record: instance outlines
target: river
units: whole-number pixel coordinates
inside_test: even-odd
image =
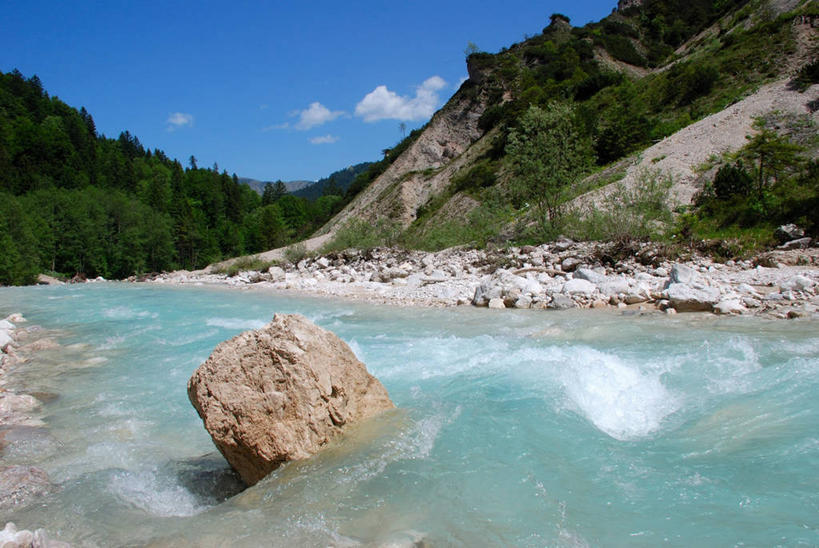
[[[287,297],[251,290],[104,283],[83,285],[0,289],[0,318],[16,311],[47,330],[61,344],[8,374],[10,388],[55,395],[42,405],[45,427],[30,429],[2,455],[3,464],[28,463],[45,469],[58,489],[27,507],[17,507],[0,518],[27,529],[46,528],[50,536],[80,546],[346,546],[425,543],[429,546],[816,546],[819,542],[819,333],[816,322],[726,318],[701,315],[625,315],[617,311],[500,311],[463,307],[448,309],[401,308],[327,299]],[[250,489],[242,491],[187,399],[186,380],[218,343],[242,331],[263,326],[277,312],[298,312],[342,337],[386,388],[399,409],[360,426],[310,460],[287,464]]]

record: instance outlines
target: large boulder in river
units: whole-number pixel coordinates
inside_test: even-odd
[[[209,358],[195,371],[188,384],[188,395],[216,446],[248,485],[253,485],[284,462],[308,457],[324,446],[346,426],[394,407],[383,385],[370,374],[345,343],[334,334],[318,327],[302,316],[277,314],[269,324],[258,330],[248,331],[218,345]]]

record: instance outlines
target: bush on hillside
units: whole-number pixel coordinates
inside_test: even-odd
[[[722,166],[718,171],[713,182],[713,189],[715,196],[721,199],[726,199],[735,196],[746,196],[751,192],[753,185],[753,180],[751,176],[745,169],[741,161],[736,164]]]

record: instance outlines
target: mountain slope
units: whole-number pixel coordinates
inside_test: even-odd
[[[675,179],[674,202],[689,203],[698,187],[694,170],[710,155],[738,149],[751,131],[752,118],[775,108],[803,114],[810,112],[805,105],[816,99],[816,87],[801,94],[785,89],[785,82],[755,90],[798,69],[817,57],[816,30],[811,23],[819,12],[818,3],[793,0],[713,2],[702,0],[694,2],[648,0],[620,3],[619,9],[600,22],[573,29],[566,18],[555,14],[542,34],[493,55],[481,53],[468,57],[469,80],[432,119],[420,135],[390,166],[316,234],[331,234],[358,218],[370,223],[380,219],[420,234],[447,223],[469,224],[468,213],[492,201],[494,210],[499,202],[510,220],[524,221],[526,214],[509,193],[510,167],[504,144],[530,105],[546,107],[554,100],[573,102],[584,130],[594,141],[598,166],[604,166],[646,149],[641,159],[626,172],[626,184],[636,184],[637,174],[648,168],[665,171]],[[580,200],[579,205],[600,204],[605,192],[597,190]],[[578,183],[571,195],[599,185],[599,177]],[[740,107],[730,106],[748,96]],[[705,117],[726,110],[714,119]]]
[[[815,85],[803,92],[790,89],[788,78],[764,86],[752,95],[725,109],[688,126],[641,152],[639,160],[627,168],[624,178],[616,185],[611,185],[591,191],[579,197],[572,204],[579,209],[595,209],[603,206],[606,197],[619,188],[632,188],[640,183],[641,174],[648,172],[659,172],[673,179],[668,198],[673,206],[689,205],[693,202],[696,194],[702,190],[704,183],[699,168],[708,163],[710,158],[736,152],[749,142],[746,137],[754,132],[753,123],[756,118],[773,112],[783,115],[796,115],[809,116],[819,124],[819,110],[811,111],[810,103],[819,99],[819,86]]]
[[[478,128],[478,121],[485,108],[486,102],[483,98],[471,96],[466,92],[474,85],[466,82],[443,108],[436,113],[416,140],[366,190],[362,192],[321,229],[320,233],[332,232],[352,219],[362,219],[372,221],[385,216],[407,226],[416,218],[417,209],[446,186],[458,165],[456,161],[484,132]]]

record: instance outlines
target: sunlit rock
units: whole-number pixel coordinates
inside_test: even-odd
[[[202,419],[216,446],[248,485],[253,485],[284,462],[309,457],[342,431],[344,427],[394,407],[381,383],[370,374],[345,343],[335,335],[316,326],[302,316],[277,314],[269,324],[258,330],[245,332],[218,345],[206,362],[197,369],[188,383],[189,398]]]

